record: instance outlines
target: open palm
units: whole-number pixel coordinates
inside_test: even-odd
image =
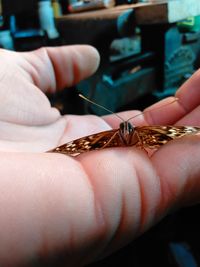
[[[0,77],[1,81],[0,94],[1,101],[0,114],[0,154],[1,158],[0,175],[0,188],[5,191],[1,198],[1,208],[5,209],[0,217],[0,231],[1,239],[6,241],[0,248],[0,258],[3,264],[8,263],[13,264],[38,255],[45,258],[51,255],[59,255],[64,252],[66,262],[81,265],[107,254],[125,244],[159,220],[170,210],[182,205],[189,204],[200,200],[200,170],[199,157],[200,151],[199,136],[186,137],[173,141],[162,147],[150,157],[145,152],[134,147],[124,148],[112,148],[86,153],[74,158],[54,153],[41,153],[66,142],[86,135],[113,128],[118,128],[119,120],[116,116],[110,115],[102,117],[88,116],[61,115],[56,109],[51,107],[45,93],[55,91],[74,84],[93,73],[97,68],[99,59],[96,50],[88,46],[74,46],[70,47],[45,48],[29,53],[17,53],[1,50],[0,55]],[[198,71],[177,93],[178,100],[166,106],[173,98],[166,99],[149,108],[146,113],[133,119],[132,123],[138,125],[159,124],[200,125],[200,92],[199,87],[200,79]],[[18,242],[16,255],[11,259],[8,252],[11,244]],[[120,114],[125,120],[131,117],[139,111],[127,111]],[[7,233],[14,228],[15,235],[7,237]],[[154,108],[164,105],[160,110]],[[15,221],[14,225],[6,222]],[[16,212],[9,211],[17,208]],[[29,218],[25,223],[24,217]]]

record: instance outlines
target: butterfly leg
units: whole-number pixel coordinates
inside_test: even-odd
[[[114,146],[110,146],[111,142],[113,141],[116,136],[117,134],[118,136],[118,132],[115,132],[111,138],[109,140],[102,148],[102,149],[108,147],[112,147]]]
[[[149,153],[147,149],[145,149],[145,146],[143,140],[139,135],[139,134],[136,133],[139,141],[138,142],[136,145],[136,147],[141,149],[142,150],[149,156]]]

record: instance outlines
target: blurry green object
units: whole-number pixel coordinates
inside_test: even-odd
[[[200,31],[200,16],[197,16],[193,17],[189,17],[186,19],[182,21],[177,23],[179,30],[183,32],[196,32]]]

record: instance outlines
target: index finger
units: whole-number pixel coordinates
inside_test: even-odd
[[[191,78],[186,81],[179,89],[176,93],[176,96],[179,100],[180,105],[181,103],[182,108],[184,108],[186,113],[190,112],[191,111],[197,107],[200,103],[200,69],[193,74]]]
[[[198,70],[198,71],[194,73],[192,77],[185,82],[177,91],[175,95],[175,96],[178,100],[175,102],[171,104],[170,103],[173,99],[174,98],[168,98],[161,101],[150,107],[145,110],[145,117],[147,121],[151,124],[174,124],[192,111],[200,104],[200,92],[199,88],[200,84],[200,70]],[[158,108],[161,107],[167,103],[169,103],[170,104],[162,109]]]
[[[134,110],[132,111],[127,111],[119,113],[119,114],[125,121],[130,119],[132,117],[131,122],[135,125],[139,126],[144,125],[160,125],[173,124],[177,121],[183,116],[185,115],[185,112],[181,105],[180,106],[179,100],[174,97],[169,97],[160,101],[145,109],[143,112]],[[119,127],[120,122],[118,118],[112,114],[113,115],[110,115],[104,116],[104,120],[108,123],[113,127],[115,128]]]

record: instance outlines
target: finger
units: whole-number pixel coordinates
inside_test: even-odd
[[[152,163],[156,166],[158,175],[161,179],[162,190],[163,194],[163,203],[169,207],[170,205],[173,209],[181,206],[194,204],[200,202],[200,161],[199,156],[200,152],[200,148],[199,144],[200,140],[200,136],[188,136],[175,141],[170,142],[168,145],[164,146],[156,152],[152,158]]]
[[[116,129],[119,128],[120,123],[124,122],[122,121],[127,121],[129,119],[133,117],[132,121],[130,122],[136,125],[143,125],[147,123],[145,121],[143,115],[140,111],[132,110],[134,111],[126,111],[118,113],[117,113],[118,116],[116,116],[115,114],[107,115],[106,115],[102,117],[104,121],[109,124],[112,128]],[[123,119],[121,119],[118,117],[119,116]]]
[[[174,98],[167,98],[148,108],[144,111],[148,111],[145,115],[145,119],[151,124],[173,124],[175,123],[198,106],[199,104],[200,106],[200,92],[199,88],[200,80],[200,70],[196,71],[193,76],[184,83],[176,93],[175,96],[178,100],[170,105],[170,100]],[[169,105],[161,109],[159,107],[163,106],[167,103],[169,103]]]
[[[130,122],[134,125],[140,126],[143,125],[159,125],[174,124],[178,120],[185,115],[185,112],[179,102],[179,100],[174,97],[169,97],[167,98],[162,100],[145,109],[143,112],[139,111],[127,111],[119,113],[117,114],[119,115],[125,120],[130,120]],[[114,115],[108,115],[103,117],[104,120],[108,123],[114,128],[119,128],[119,125],[123,120],[120,121],[118,117]]]
[[[62,89],[65,87],[69,87],[75,84],[81,80],[91,75],[95,72],[98,67],[99,63],[99,55],[96,49],[90,46],[86,45],[75,45],[71,46],[51,47],[42,48],[32,52],[24,53],[24,56],[31,65],[23,66],[31,73],[31,77],[34,82],[39,88],[45,92],[49,91],[54,93],[56,89]]]
[[[185,115],[185,111],[179,101],[180,100],[173,97],[168,97],[145,109],[144,112],[144,116],[146,121],[151,125],[167,125],[176,123],[177,121]]]
[[[177,122],[176,124],[179,125],[185,125],[185,126],[189,125],[194,126],[199,126],[200,124],[200,115],[199,117],[200,111],[200,106],[197,106],[197,107],[193,109],[193,110],[189,112],[182,118],[178,121]]]
[[[195,72],[192,77],[185,82],[176,93],[176,96],[179,100],[180,105],[181,103],[183,110],[184,108],[186,113],[189,112],[200,104],[200,92],[199,88],[200,80],[200,70],[199,70]]]

